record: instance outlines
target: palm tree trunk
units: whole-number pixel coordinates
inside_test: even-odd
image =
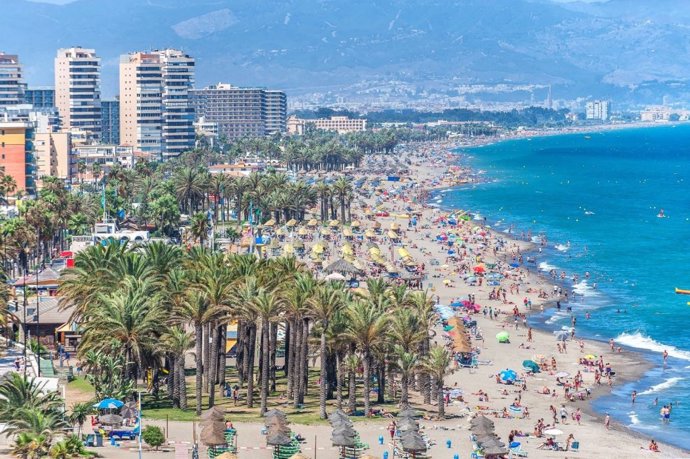
[[[170,371],[168,375],[167,382],[167,387],[168,393],[172,400],[173,408],[179,408],[179,394],[177,377],[176,368],[176,361],[175,357],[171,356],[166,357]]]
[[[327,324],[324,324],[324,329],[321,334],[320,343],[320,415],[321,419],[327,419],[326,408],[326,395],[328,383],[326,368],[326,330]]]
[[[276,389],[276,364],[277,344],[277,340],[278,324],[274,323],[270,325],[270,332],[269,336],[270,340],[270,344],[269,348],[270,352],[270,360],[269,371],[271,384],[270,391],[275,393]]]
[[[308,394],[309,384],[309,361],[308,363],[309,355],[309,321],[305,319],[304,324],[304,329],[302,335],[302,344],[301,348],[302,360],[301,366],[302,364],[300,403],[304,403],[305,396]]]
[[[202,393],[202,385],[203,363],[202,352],[203,328],[201,324],[195,324],[195,333],[196,337],[195,350],[196,372],[195,379],[196,414],[201,415]]]
[[[296,328],[294,325],[294,321],[290,320],[287,325],[286,336],[285,363],[285,374],[287,381],[287,397],[290,401],[293,397],[294,392],[293,377],[292,379],[294,364],[295,332]]]
[[[409,376],[407,372],[403,370],[401,377],[401,408],[404,409],[409,405]]]
[[[365,351],[363,358],[364,380],[364,402],[365,416],[370,418],[370,357],[368,351]]]
[[[343,401],[342,392],[342,377],[341,360],[341,356],[340,352],[335,352],[336,362],[336,395],[337,405],[338,409],[342,410]]]
[[[219,361],[218,382],[221,387],[224,387],[226,380],[226,375],[227,357],[226,353],[227,331],[227,325],[223,325],[220,330],[219,355]]]
[[[215,403],[215,392],[217,379],[218,361],[219,328],[215,322],[211,324],[212,337],[210,344],[211,350],[209,380],[209,408],[213,407]]]
[[[209,343],[210,331],[210,324],[205,324],[203,331],[203,363],[204,385],[204,390],[207,394],[209,391],[209,385],[210,377],[209,379],[210,369],[210,347]]]
[[[346,222],[345,205],[345,197],[343,196],[340,197],[341,218],[341,222],[343,226],[344,226]]]
[[[249,352],[247,358],[248,362],[247,381],[247,405],[250,409],[253,407],[254,393],[253,395],[254,385],[254,359],[256,343],[256,325],[252,325],[250,328],[249,341]]]
[[[293,355],[289,379],[291,382],[291,386],[293,398],[293,407],[298,409],[299,401],[301,373],[301,348],[303,327],[302,320],[298,318],[294,324],[294,335],[295,337],[293,346]]]
[[[262,325],[262,357],[261,380],[261,404],[260,413],[262,417],[267,412],[267,403],[269,388],[270,357],[269,340],[270,329],[268,321],[264,319]]]
[[[348,371],[348,385],[349,383],[348,392],[348,412],[352,414],[356,411],[356,375],[354,371]]]
[[[186,391],[185,368],[185,358],[184,354],[177,357],[176,371],[177,369],[178,375],[177,387],[179,394],[179,403],[180,409],[185,410],[187,409],[187,396]]]
[[[438,416],[441,420],[445,418],[445,406],[443,390],[443,379],[439,378],[437,382],[436,388],[438,401]]]

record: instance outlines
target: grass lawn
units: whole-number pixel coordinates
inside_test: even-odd
[[[75,379],[68,383],[67,388],[70,390],[86,393],[92,396],[94,395],[94,389],[92,385],[83,377],[76,377]]]
[[[291,402],[280,396],[286,392],[287,384],[286,379],[280,371],[276,383],[277,391],[268,397],[268,409],[279,409],[285,412],[291,422],[304,425],[321,424],[327,424],[328,421],[319,419],[319,387],[317,383],[319,376],[319,370],[311,370],[309,376],[308,392],[302,409],[295,409]],[[149,419],[181,421],[194,421],[199,419],[195,413],[196,402],[195,397],[194,377],[188,377],[187,382],[187,390],[188,410],[172,409],[170,400],[163,396],[158,401],[148,394],[143,400],[143,417]],[[246,388],[240,390],[241,397],[237,407],[231,398],[220,397],[217,391],[216,396],[216,406],[225,409],[230,419],[234,422],[264,422],[260,414],[260,402],[259,387],[255,385],[254,398],[254,407],[249,409],[246,405]],[[372,407],[384,408],[388,411],[397,411],[397,403],[393,401],[383,404],[375,404],[376,396],[372,395]],[[231,386],[237,382],[237,374],[234,368],[228,370],[227,379]],[[358,387],[357,401],[359,410],[363,407],[362,388]],[[327,411],[332,412],[337,404],[336,400],[327,400]],[[208,394],[203,394],[202,399],[202,409],[206,410],[208,406]],[[354,421],[368,419],[362,416],[350,418]],[[343,405],[347,405],[347,394],[344,389]]]

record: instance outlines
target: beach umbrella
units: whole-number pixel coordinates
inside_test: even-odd
[[[513,381],[518,378],[517,377],[517,373],[513,370],[509,369],[507,369],[500,372],[499,375],[500,378],[505,381]]]
[[[551,429],[545,430],[543,433],[547,435],[554,436],[558,436],[563,434],[564,432],[558,429],[553,428]]]
[[[205,426],[202,430],[200,435],[200,439],[203,444],[207,446],[213,446],[224,445],[228,443],[225,437],[225,427],[223,423],[214,423],[214,424]]]
[[[418,417],[421,415],[417,411],[413,409],[408,406],[408,407],[402,410],[398,413],[398,417],[413,418]]]
[[[291,458],[288,459],[310,459],[309,457],[305,455],[300,452],[297,453],[289,457]],[[218,457],[217,459],[219,459]]]
[[[535,373],[539,373],[540,371],[539,365],[535,362],[531,360],[524,360],[522,363],[523,368],[528,368],[531,372]]]
[[[100,410],[113,409],[119,409],[125,404],[121,401],[113,398],[106,398],[97,403],[93,405],[93,407]]]
[[[497,339],[499,343],[509,343],[510,336],[508,332],[504,331],[501,332],[500,332],[496,335],[496,339]]]
[[[267,433],[266,440],[267,444],[273,446],[281,446],[288,445],[292,442],[291,433],[289,429],[269,429]]]
[[[493,427],[494,425],[494,421],[493,421],[484,415],[479,415],[471,420],[470,423],[471,426],[482,425],[487,425]]]
[[[484,456],[502,456],[508,453],[508,450],[503,447],[489,447],[485,449],[483,449]]]
[[[356,220],[352,222],[351,225],[352,228],[359,228],[361,225],[359,221],[357,220]]]
[[[293,227],[297,225],[297,220],[293,219],[290,219],[286,224],[287,227]]]
[[[474,267],[473,270],[475,273],[484,273],[485,271],[485,270],[484,266],[480,265],[478,265]]]
[[[361,271],[356,268],[353,264],[343,259],[339,259],[325,268],[324,271],[329,273],[336,272],[343,274],[357,274]]]
[[[301,236],[306,236],[308,233],[307,229],[302,227],[298,231],[298,235]]]
[[[326,280],[333,281],[339,281],[346,280],[345,276],[337,272],[334,272],[325,277]]]
[[[227,451],[216,457],[216,459],[237,459],[237,455],[228,451]]]
[[[318,221],[316,219],[312,219],[308,221],[307,226],[310,227],[316,227],[318,225]]]
[[[401,441],[402,449],[407,452],[419,452],[426,451],[427,447],[426,443],[420,433],[416,431],[406,431],[401,436]]]
[[[214,406],[203,413],[200,417],[202,423],[211,421],[224,422],[225,420],[225,411],[217,406]]]
[[[271,227],[275,225],[276,223],[277,222],[273,219],[271,219],[269,220],[262,225],[264,226]]]
[[[556,372],[555,377],[560,378],[567,378],[570,374],[567,372],[565,371],[561,371],[557,373]]]
[[[118,425],[122,423],[123,419],[123,417],[119,415],[115,414],[107,414],[105,415],[99,416],[99,420],[102,424],[111,425]]]
[[[493,426],[478,424],[480,425],[472,426],[470,429],[471,432],[478,437],[485,437],[490,435],[494,433],[494,428]]]
[[[570,335],[571,334],[567,331],[558,331],[560,332],[556,332],[556,337],[557,341],[567,341]]]
[[[533,360],[539,363],[543,363],[546,359],[547,358],[543,355],[539,354],[535,354],[534,356],[533,354]]]
[[[128,419],[135,418],[138,414],[137,403],[133,402],[132,402],[125,404],[122,408],[121,407],[120,414],[123,418]]]
[[[452,283],[453,282],[449,279],[444,279],[443,282],[444,285],[448,285]]]
[[[481,436],[477,438],[477,442],[482,448],[487,447],[485,448],[492,447],[503,447],[506,445],[500,440],[495,433],[493,433],[486,436]]]
[[[597,358],[597,356],[592,354],[589,354],[584,357],[584,358],[588,360],[596,360]]]

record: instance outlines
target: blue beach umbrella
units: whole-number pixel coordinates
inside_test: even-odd
[[[511,263],[510,266],[514,268],[518,268],[520,266],[519,263]]]
[[[567,341],[570,335],[570,332],[566,331],[558,331],[560,332],[556,332],[556,337],[557,341]]]
[[[113,409],[117,409],[121,408],[124,404],[122,401],[112,398],[107,398],[93,405],[93,407],[100,410]]]
[[[509,369],[508,369],[501,371],[499,375],[502,380],[505,381],[515,381],[517,378],[517,373],[513,370]]]

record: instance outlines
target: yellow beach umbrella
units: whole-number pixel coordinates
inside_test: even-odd
[[[324,245],[320,244],[322,243],[316,243],[312,248],[312,253],[319,254],[323,253],[325,249]]]
[[[331,235],[331,232],[329,228],[327,227],[323,227],[320,232],[322,233],[320,234],[326,236]]]
[[[373,225],[375,229],[377,229],[381,228],[381,223],[377,221]]]
[[[283,228],[278,228],[280,229],[276,230],[276,235],[280,236],[285,235],[286,232],[285,231]]]
[[[394,240],[399,239],[399,235],[391,230],[391,231],[388,232],[388,236],[389,238]]]
[[[303,227],[298,230],[298,235],[301,236],[306,236],[308,233],[307,229]]]
[[[286,244],[283,248],[283,254],[287,256],[292,255],[294,252],[294,248],[292,244]]]
[[[352,228],[358,228],[362,225],[361,224],[358,220],[356,220],[352,222],[351,225]]]
[[[331,220],[329,223],[329,227],[334,228],[339,226],[340,222],[337,220]]]
[[[297,222],[295,219],[290,219],[286,224],[286,226],[291,227],[292,227],[296,226]]]
[[[308,221],[307,226],[310,227],[314,227],[318,225],[318,221],[316,219],[312,219]]]
[[[276,223],[277,222],[273,219],[271,219],[269,220],[263,224],[264,226],[271,227],[275,225]]]
[[[398,248],[398,253],[401,258],[406,258],[411,257],[410,253],[409,252],[406,248],[402,247],[400,248]]]
[[[362,271],[364,270],[365,266],[359,259],[353,259],[355,260],[351,262],[356,268]]]
[[[449,279],[444,279],[443,282],[443,284],[448,285],[452,283],[453,282]]]
[[[392,273],[397,273],[399,272],[397,268],[393,265],[389,263],[386,263],[385,266],[387,272]]]
[[[395,222],[392,222],[390,226],[390,229],[393,231],[398,231],[400,228],[399,224]]]
[[[376,236],[376,235],[372,230],[368,229],[365,233],[365,237],[370,238],[375,238]]]
[[[409,219],[410,217],[410,215],[408,214],[398,214],[397,216],[398,218]]]

